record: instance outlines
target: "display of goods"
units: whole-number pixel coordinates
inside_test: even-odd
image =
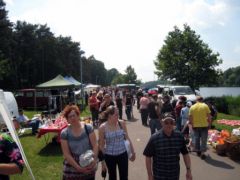
[[[235,129],[232,130],[232,135],[240,136],[240,128],[237,128]]]
[[[240,126],[240,120],[229,120],[223,119],[221,120],[217,120],[218,125],[219,124],[222,124],[232,126]]]
[[[226,153],[231,159],[236,160],[240,160],[240,141],[236,142],[232,142],[227,140],[225,140],[226,148]]]
[[[235,135],[231,135],[233,136],[226,138],[227,141],[235,143],[233,142],[240,142],[240,137]]]
[[[216,151],[218,155],[225,155],[226,153],[226,144],[217,144],[216,147]]]

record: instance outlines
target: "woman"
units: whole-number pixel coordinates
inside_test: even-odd
[[[146,92],[143,97],[141,97],[139,104],[140,104],[140,108],[142,123],[143,126],[148,126],[147,122],[148,118],[148,108],[149,100],[148,95]]]
[[[61,132],[61,145],[64,157],[63,180],[70,180],[74,179],[83,180],[95,180],[95,169],[97,161],[98,149],[96,138],[92,125],[85,125],[80,122],[80,112],[77,106],[73,105],[72,106],[68,105],[63,111],[63,115],[67,120],[70,126],[65,129]],[[94,153],[94,161],[89,165],[85,167],[81,167],[79,164],[79,156],[85,152],[92,149]]]
[[[126,126],[124,122],[118,120],[118,111],[116,107],[114,106],[110,106],[102,113],[107,121],[102,124],[101,125],[99,129],[99,147],[101,151],[105,154],[105,161],[108,169],[109,175],[109,180],[115,180],[117,179],[116,174],[116,166],[118,166],[119,173],[120,177],[120,180],[127,180],[128,178],[128,156],[124,142],[124,139],[129,140],[132,153],[130,160],[133,161],[135,160],[135,154],[133,146],[131,140],[130,140],[128,135]]]

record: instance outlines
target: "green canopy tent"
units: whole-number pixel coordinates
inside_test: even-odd
[[[72,82],[69,82],[71,81],[65,79],[62,75],[59,75],[57,76],[53,79],[43,83],[36,86],[36,88],[49,89],[55,89],[70,88],[75,86],[76,85]]]
[[[63,106],[62,103],[63,103],[62,100],[62,91],[60,90],[68,88],[72,88],[76,86],[73,82],[69,82],[71,81],[65,79],[62,75],[59,75],[57,76],[53,79],[43,83],[36,86],[36,88],[41,89],[50,89],[54,90],[52,89],[59,90],[60,92],[60,109],[61,111]]]

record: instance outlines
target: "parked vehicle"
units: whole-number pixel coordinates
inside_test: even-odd
[[[14,117],[14,116],[17,117],[18,115],[18,108],[17,103],[14,96],[12,92],[5,92],[2,90],[0,90],[0,101],[5,101],[8,108],[11,116]],[[0,125],[3,121],[3,117],[1,116],[1,112],[0,114]]]
[[[188,99],[187,100],[194,102],[196,101],[196,95],[194,91],[188,86],[167,86],[163,88],[163,94],[166,94],[172,97],[172,102],[176,102],[178,100],[179,96],[184,96]]]
[[[47,109],[48,107],[49,99],[49,95],[50,97],[51,93],[49,90],[45,90],[29,89],[22,89],[18,91],[17,91],[15,96],[17,103],[20,109],[21,108],[25,109],[30,108],[35,108]]]

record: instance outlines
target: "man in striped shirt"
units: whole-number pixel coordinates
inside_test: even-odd
[[[183,156],[184,161],[186,168],[186,180],[192,180],[191,167],[191,163],[190,159],[185,142],[184,138],[179,131],[174,131],[174,127],[175,121],[172,117],[168,115],[162,119],[162,129],[156,133],[152,135],[143,153],[146,157],[146,165],[148,176],[148,180],[179,180],[180,168],[180,163],[179,165],[180,156],[179,158],[180,152]]]

